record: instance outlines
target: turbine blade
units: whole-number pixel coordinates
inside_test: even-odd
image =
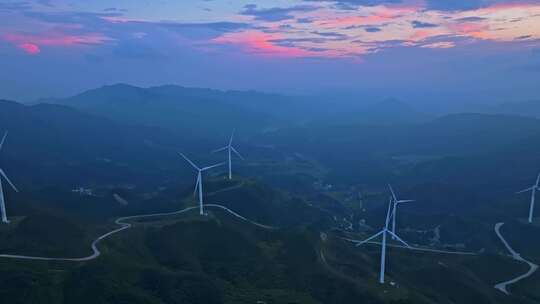
[[[19,191],[15,186],[10,180],[3,170],[1,168],[0,170],[0,175],[4,177],[4,178],[13,189],[14,191],[19,192]]]
[[[385,225],[385,229],[387,229],[389,224],[391,213],[393,213],[392,210],[392,206],[393,206],[392,202],[392,198],[389,198],[389,204],[386,217]],[[395,209],[395,204],[394,207]]]
[[[233,145],[232,144],[235,133],[235,129],[233,129],[229,142],[229,146]]]
[[[393,189],[391,185],[389,183],[388,186],[391,192],[392,196],[394,200],[395,203],[397,200],[397,198]]]
[[[202,169],[199,170],[201,171],[205,171],[216,167],[221,166],[227,163],[225,162],[224,162],[214,165],[202,168]]]
[[[179,153],[185,160],[193,166],[196,170],[200,170],[199,167],[198,167],[188,158],[182,153]]]
[[[540,172],[539,175],[537,177],[535,186],[538,187],[539,186],[540,178]]]
[[[388,230],[388,233],[395,237],[395,239],[396,239],[403,244],[408,248],[411,248],[411,246],[409,245],[394,233],[392,231]]]
[[[246,160],[245,159],[235,148],[231,146],[232,151],[242,160]]]
[[[6,138],[8,134],[8,130],[7,132],[6,130],[3,136],[1,141],[0,142],[0,151],[1,151]]]
[[[385,232],[385,229],[384,229],[379,232],[363,241],[357,243],[356,246],[360,246],[376,238]]]
[[[228,149],[230,147],[226,146],[221,148],[220,148],[212,151],[212,153],[220,152]]]
[[[516,192],[516,194],[518,194],[530,191],[534,189],[535,188],[537,187],[535,186],[531,187],[530,187],[520,191]]]
[[[406,203],[415,202],[415,200],[400,200],[395,203]]]

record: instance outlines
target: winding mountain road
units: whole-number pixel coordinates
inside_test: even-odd
[[[104,234],[95,239],[91,244],[92,254],[84,257],[75,258],[63,257],[47,257],[22,255],[4,254],[0,254],[0,258],[26,260],[49,261],[83,262],[96,259],[102,254],[98,247],[99,243],[113,235],[130,228],[134,225],[128,221],[146,218],[172,216],[182,214],[194,210],[198,210],[199,206],[194,206],[172,212],[164,213],[158,213],[138,215],[132,216],[120,217],[115,220],[115,224],[119,225],[120,227]],[[495,232],[499,238],[511,255],[514,260],[528,264],[530,268],[528,272],[510,280],[497,284],[493,287],[508,295],[510,294],[507,289],[507,286],[518,282],[529,277],[538,270],[538,265],[524,259],[513,249],[502,235],[500,229],[505,223],[497,223],[495,226]],[[271,230],[280,228],[258,223],[247,218],[237,213],[225,206],[218,204],[206,204],[205,208],[213,208],[220,209],[241,220],[261,228]],[[476,255],[479,253],[471,252],[449,251],[418,247],[408,247],[400,245],[388,244],[389,247],[399,248],[425,252],[462,255]],[[340,238],[353,243],[359,243],[360,241],[354,239],[344,238]],[[380,245],[380,242],[367,242],[370,244]],[[321,250],[321,257],[324,263],[325,259]]]
[[[93,260],[97,258],[101,255],[101,251],[99,250],[98,245],[101,241],[124,230],[131,228],[132,224],[126,221],[145,218],[179,215],[194,210],[198,210],[199,206],[195,206],[172,212],[148,214],[139,215],[116,218],[115,223],[121,227],[111,231],[110,231],[100,236],[93,241],[91,245],[92,251],[93,253],[89,256],[77,258],[61,257],[46,257],[22,255],[0,254],[0,258],[43,261],[55,261],[78,262],[83,262]],[[256,226],[265,229],[278,229],[280,228],[261,224],[248,219],[222,205],[216,204],[206,204],[205,207],[216,208],[223,210],[237,218]]]
[[[500,229],[505,223],[497,223],[495,226],[495,232],[506,248],[510,253],[513,259],[527,264],[530,268],[528,272],[513,279],[503,282],[497,284],[493,287],[508,295],[510,294],[507,289],[507,286],[518,282],[532,275],[538,269],[538,265],[535,264],[522,258],[520,254],[515,251],[508,243],[505,238],[501,235]]]
[[[478,253],[474,252],[451,251],[419,247],[407,247],[402,245],[390,244],[386,243],[388,244],[386,246],[395,248],[399,248],[417,251],[435,253],[447,254],[464,255],[478,255]],[[341,239],[354,243],[361,243],[361,241],[347,238],[341,238]],[[380,242],[370,241],[371,242],[367,242],[364,244],[381,245],[381,243]]]

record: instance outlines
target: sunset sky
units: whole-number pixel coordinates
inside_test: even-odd
[[[0,6],[0,98],[27,100],[47,96],[63,96],[101,85],[122,82],[145,86],[169,84],[227,89],[252,89],[291,93],[313,93],[321,91],[376,92],[382,95],[410,98],[429,96],[465,101],[471,99],[520,99],[539,98],[540,92],[540,1],[484,0],[340,0],[336,1],[302,0],[247,1],[239,0],[161,0],[151,1],[129,0],[105,1],[62,0],[22,1],[2,0]]]

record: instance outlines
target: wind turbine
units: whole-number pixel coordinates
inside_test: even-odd
[[[390,217],[391,212],[393,203],[393,199],[394,198],[390,197],[389,202],[386,218],[385,225],[383,229],[379,232],[374,235],[363,241],[358,243],[356,246],[360,246],[382,235],[381,250],[380,266],[380,270],[379,283],[384,284],[385,275],[386,253],[386,247],[387,233],[394,237],[408,248],[411,248],[407,243],[400,238],[394,233],[388,229]]]
[[[534,212],[535,196],[536,190],[540,190],[539,184],[540,180],[540,174],[539,174],[534,185],[528,188],[518,192],[516,193],[523,193],[529,191],[531,191],[531,197],[529,213],[529,217],[528,219],[529,223],[532,223],[533,214]]]
[[[179,154],[192,166],[192,167],[196,169],[198,173],[194,192],[194,195],[196,195],[198,189],[199,203],[200,215],[204,215],[203,202],[203,189],[202,174],[203,172],[208,170],[222,165],[226,163],[221,163],[214,165],[201,168],[200,168],[196,165],[182,153]]]
[[[228,145],[224,147],[213,151],[213,153],[227,150],[228,154],[228,164],[229,176],[229,180],[233,179],[232,178],[232,152],[234,152],[240,159],[245,160],[242,156],[232,145],[233,138],[235,133],[235,130],[233,130],[229,141]]]
[[[388,185],[392,195],[393,204],[392,219],[392,231],[395,235],[396,222],[397,210],[398,205],[402,203],[405,203],[414,202],[414,200],[398,200],[393,189],[391,185]],[[393,235],[392,237],[395,241],[395,237]]]
[[[3,223],[9,223],[9,219],[8,221],[7,216],[5,205],[5,202],[3,190],[2,185],[2,177],[6,180],[9,185],[17,192],[19,192],[18,190],[10,180],[2,169],[0,167],[0,205],[1,219]],[[8,132],[6,131],[0,142],[0,151],[1,151],[6,138],[8,134]]]

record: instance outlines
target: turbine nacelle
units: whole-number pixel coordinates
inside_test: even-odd
[[[388,186],[392,196],[391,198],[392,198],[394,204],[404,203],[415,202],[415,200],[398,200],[396,195],[391,185],[389,184]]]

